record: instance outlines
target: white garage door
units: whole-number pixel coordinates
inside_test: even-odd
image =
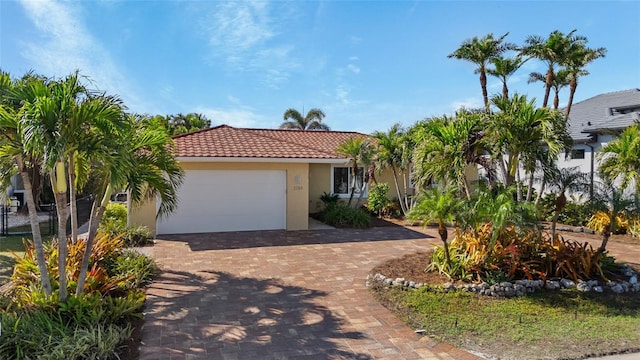
[[[286,229],[286,171],[239,171],[187,170],[184,181],[178,192],[179,205],[176,211],[167,218],[158,221],[158,234],[166,234],[259,230]]]

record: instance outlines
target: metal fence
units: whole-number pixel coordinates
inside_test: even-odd
[[[1,205],[0,208],[0,236],[7,236],[28,235],[32,234],[30,222],[17,226],[12,226],[9,220],[13,217],[18,217],[19,210],[14,207]],[[41,204],[39,215],[44,213],[47,214],[46,227],[41,220],[40,228],[43,235],[54,235],[57,231],[57,213],[55,204]],[[81,225],[87,223],[90,219],[91,208],[94,198],[92,195],[80,198],[76,200],[78,216],[78,223]],[[67,233],[70,233],[70,220],[67,220]]]
[[[0,206],[0,236],[7,236],[28,235],[32,234],[30,223],[22,224],[15,226],[11,226],[10,222],[10,218],[19,216],[15,208],[13,209],[9,206]],[[47,205],[41,205],[43,212],[47,214],[46,232],[41,223],[41,230],[44,235],[52,235],[56,232],[57,218],[54,204]]]

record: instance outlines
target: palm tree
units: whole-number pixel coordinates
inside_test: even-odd
[[[350,187],[350,197],[347,206],[351,205],[357,186],[357,181],[359,170],[359,164],[365,157],[365,161],[370,162],[371,154],[371,144],[362,137],[351,137],[338,146],[335,151],[339,154],[348,157],[351,163],[351,173],[352,179]],[[364,182],[364,170],[362,176],[363,181],[359,189],[362,193],[366,185]]]
[[[634,200],[625,196],[624,192],[616,187],[610,179],[606,178],[602,183],[596,183],[596,188],[594,194],[594,199],[596,203],[606,204],[607,222],[598,222],[592,229],[599,232],[603,235],[603,240],[597,252],[602,252],[606,251],[606,246],[611,235],[616,232],[618,220],[617,219],[620,213],[622,213],[630,208],[634,204]]]
[[[365,140],[361,147],[359,158],[359,162],[362,166],[364,170],[363,173],[363,179],[356,204],[354,208],[359,208],[361,204],[364,194],[371,179],[370,173],[372,173],[370,170],[372,166],[374,159],[374,148],[372,144],[367,140]]]
[[[507,80],[523,65],[526,60],[523,59],[522,56],[517,56],[513,58],[495,57],[491,62],[495,68],[489,68],[486,70],[488,74],[498,78],[502,83],[503,87],[502,92],[503,97],[506,99],[509,97],[508,92]]]
[[[585,175],[579,171],[579,166],[570,168],[556,169],[548,182],[549,187],[553,192],[557,194],[554,215],[552,219],[551,232],[551,239],[555,240],[556,226],[560,214],[567,203],[566,192],[577,192],[587,190],[589,183]]]
[[[390,168],[393,176],[397,197],[400,203],[401,209],[404,215],[407,215],[411,206],[408,195],[408,189],[406,175],[403,182],[404,196],[400,191],[400,187],[398,179],[398,173],[406,174],[409,169],[411,157],[412,147],[409,138],[400,125],[396,123],[386,132],[376,131],[373,135],[376,139],[377,148],[376,149],[376,159],[378,170]]]
[[[557,110],[559,106],[559,94],[561,90],[569,85],[571,80],[569,72],[565,69],[559,69],[553,76],[552,87],[554,91],[553,109]],[[538,72],[531,72],[529,78],[528,83],[539,82],[545,84],[546,80],[546,76]]]
[[[556,156],[567,147],[569,137],[564,119],[556,111],[546,108],[535,108],[535,100],[528,101],[526,97],[515,94],[512,99],[505,99],[500,96],[492,97],[492,103],[501,111],[493,115],[488,130],[491,141],[495,143],[499,152],[494,155],[500,162],[506,186],[510,186],[516,179],[517,171],[522,160],[526,164],[532,164],[537,160],[538,150],[542,143],[546,143],[550,156]],[[520,190],[518,191],[519,201],[522,197]]]
[[[324,112],[322,110],[315,108],[310,109],[304,117],[302,115],[298,110],[291,108],[286,110],[283,116],[285,121],[280,125],[280,129],[314,130],[330,130],[329,126],[321,122],[325,116]]]
[[[469,61],[477,66],[475,73],[480,73],[480,81],[485,108],[488,112],[489,106],[489,102],[487,90],[487,79],[486,74],[487,70],[487,66],[492,60],[501,56],[504,52],[516,48],[512,43],[502,43],[508,34],[506,33],[500,37],[494,40],[493,34],[489,34],[482,38],[474,37],[469,40],[465,40],[458,49],[447,56],[453,58]]]
[[[448,232],[447,225],[453,222],[462,206],[462,202],[454,196],[455,191],[449,190],[442,190],[435,188],[422,194],[421,200],[410,210],[409,219],[413,221],[421,221],[425,227],[432,222],[438,223],[438,233],[443,244],[446,264],[449,269],[451,269],[451,262],[448,244]]]
[[[470,191],[465,172],[468,164],[466,153],[470,136],[474,133],[475,122],[471,119],[466,117],[451,118],[445,116],[441,118],[434,118],[425,123],[419,124],[414,128],[415,140],[418,145],[415,150],[413,158],[414,162],[414,174],[418,188],[423,188],[430,179],[434,180],[447,186],[454,187],[464,192],[467,198],[471,198]]]
[[[94,158],[95,164],[93,173],[96,178],[100,179],[98,188],[92,209],[88,237],[76,289],[76,294],[82,293],[89,263],[92,244],[96,234],[98,226],[114,189],[123,189],[128,190],[132,204],[138,204],[151,198],[160,198],[159,217],[164,216],[172,212],[177,206],[177,190],[182,182],[184,173],[173,154],[173,142],[162,126],[154,126],[138,120],[137,116],[127,116],[128,125],[119,135],[118,140],[111,144],[107,141],[101,152],[94,152]]]
[[[36,207],[36,200],[33,195],[31,179],[25,159],[26,157],[33,163],[39,160],[32,154],[27,152],[24,146],[24,140],[22,136],[20,103],[24,101],[33,101],[37,96],[45,91],[46,85],[43,78],[27,74],[21,81],[12,81],[8,73],[0,72],[0,133],[2,137],[0,141],[0,161],[3,167],[11,167],[15,164],[23,182],[35,251],[41,282],[46,296],[53,294],[45,259],[43,243]],[[12,171],[9,175],[13,175]]]
[[[569,97],[566,109],[565,118],[568,119],[573,101],[574,96],[578,83],[578,77],[589,75],[589,72],[584,69],[587,65],[597,59],[605,56],[606,52],[606,48],[600,48],[594,49],[588,48],[581,43],[576,43],[570,50],[565,60],[564,65],[565,65],[570,78],[570,90]]]
[[[614,140],[599,149],[596,158],[600,163],[599,170],[605,179],[612,181],[620,181],[620,187],[624,190],[630,185],[632,181],[635,183],[635,189],[636,193],[640,193],[640,125],[636,124],[627,128]]]
[[[31,103],[26,103],[26,115],[23,119],[25,125],[24,132],[25,142],[29,150],[43,155],[44,168],[50,175],[58,217],[58,244],[60,295],[60,300],[64,302],[67,296],[67,279],[66,268],[67,246],[66,220],[71,217],[72,240],[76,242],[78,229],[76,203],[78,163],[83,157],[90,157],[91,148],[104,139],[118,139],[118,129],[124,125],[122,114],[123,108],[119,99],[90,91],[83,85],[78,70],[63,80],[51,82],[48,94]],[[70,205],[66,204],[69,195]]]
[[[564,63],[571,48],[578,44],[586,42],[586,37],[575,35],[576,29],[565,35],[561,31],[555,30],[549,34],[548,38],[543,38],[539,36],[529,36],[525,41],[525,45],[521,51],[522,55],[530,56],[539,59],[547,64],[547,71],[545,77],[545,94],[542,107],[547,107],[550,91],[553,85],[555,71],[555,67]]]

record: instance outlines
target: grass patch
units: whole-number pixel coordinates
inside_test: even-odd
[[[447,293],[421,290],[406,291],[396,289],[375,289],[375,296],[414,329],[425,329],[425,334],[459,347],[502,359],[562,359],[581,358],[588,355],[601,355],[627,351],[640,350],[640,294],[634,293],[620,295],[609,293],[602,294],[574,291],[542,291],[522,298],[498,299],[463,292]]]
[[[16,260],[14,256],[11,252],[15,252],[16,254],[21,255],[24,253],[23,236],[10,236],[8,237],[0,237],[0,286],[6,283],[9,279],[13,272],[13,270]]]

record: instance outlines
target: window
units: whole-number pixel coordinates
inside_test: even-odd
[[[349,196],[353,180],[350,167],[333,167],[332,170],[333,171],[332,184],[333,193],[343,196]],[[363,167],[359,167],[356,178],[356,185],[354,193],[355,195],[359,195],[362,188],[364,171]],[[365,196],[366,194],[366,187],[365,189]]]
[[[584,159],[585,157],[585,150],[583,149],[573,149],[571,152],[571,158],[574,159]]]

